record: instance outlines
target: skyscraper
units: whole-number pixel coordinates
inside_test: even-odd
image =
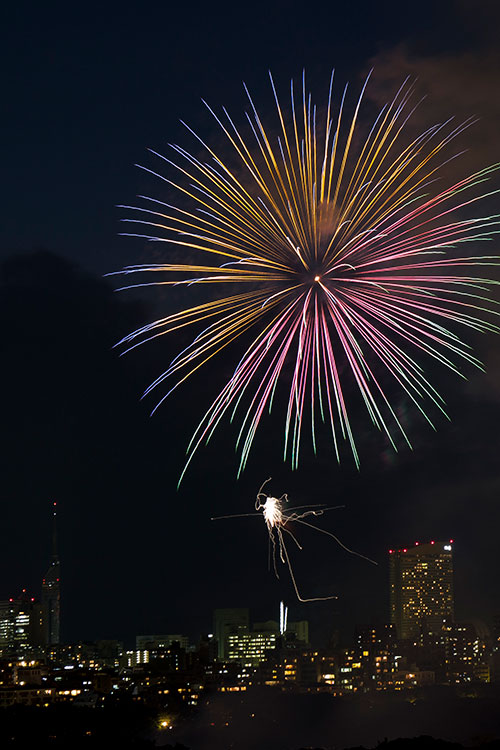
[[[412,547],[389,550],[390,558],[390,601],[391,621],[396,627],[399,639],[410,639],[418,636],[422,628],[431,633],[440,633],[445,617],[453,619],[454,604],[453,593],[453,580],[452,539],[448,542],[415,543]]]
[[[44,608],[46,625],[45,638],[47,645],[57,645],[60,641],[60,565],[57,547],[57,503],[53,502],[52,531],[52,555],[50,564],[42,582],[42,604]]]

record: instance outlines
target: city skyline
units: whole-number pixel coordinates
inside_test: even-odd
[[[134,675],[149,670],[177,683],[183,674],[189,692],[190,679],[201,680],[197,692],[203,691],[205,679],[219,691],[244,692],[253,685],[272,687],[281,686],[314,693],[327,691],[339,696],[357,692],[412,690],[416,688],[428,689],[435,685],[486,684],[500,682],[500,629],[491,635],[479,631],[474,623],[457,622],[448,610],[429,617],[429,582],[417,563],[429,564],[429,555],[422,554],[405,568],[410,574],[399,576],[399,594],[394,594],[395,576],[392,569],[390,580],[392,602],[404,602],[409,583],[416,598],[410,601],[413,616],[404,621],[392,607],[392,623],[358,624],[349,642],[341,642],[333,631],[327,644],[310,643],[308,621],[285,623],[282,617],[284,602],[279,602],[280,621],[251,622],[249,608],[217,609],[213,611],[214,633],[201,633],[194,643],[184,634],[137,635],[133,650],[114,638],[73,644],[50,643],[51,632],[37,616],[46,614],[26,594],[16,601],[0,602],[0,678],[0,702],[1,706],[43,700],[43,696],[87,696],[86,701],[99,699],[99,695],[120,688],[112,684],[116,679],[128,691],[134,683]],[[74,669],[72,691],[53,690],[48,679],[63,680],[56,673]],[[96,683],[87,680],[89,670],[106,673]],[[434,589],[447,579],[438,565]],[[146,672],[144,686],[151,686]],[[109,670],[115,670],[116,678],[110,677]],[[98,692],[92,697],[91,683]]]
[[[386,613],[365,612],[365,616],[351,626],[350,630],[336,627],[333,621],[329,623],[330,630],[321,627],[324,643],[340,635],[342,641],[348,642],[362,623],[383,625],[389,623],[395,626],[398,637],[404,639],[415,639],[424,631],[435,634],[441,630],[444,621],[456,622],[454,602],[455,577],[452,559],[452,551],[455,539],[444,541],[435,540],[415,542],[404,547],[389,549],[385,591],[378,591],[387,601]],[[60,637],[61,592],[57,529],[57,503],[52,502],[51,527],[51,559],[48,571],[42,579],[40,599],[31,596],[25,587],[17,598],[0,599],[0,641],[7,642],[7,634],[16,631],[16,612],[21,607],[21,625],[28,625],[21,631],[34,636],[10,637],[13,643],[28,643],[31,637],[34,645],[44,644],[48,646],[72,642]],[[273,633],[273,640],[288,623],[287,632],[296,634],[298,639],[309,644],[309,622],[303,618],[295,622],[288,618],[288,607],[282,599],[275,607],[276,620],[257,603],[251,609],[263,613],[261,621],[257,620],[250,624],[250,607],[213,608],[212,631],[219,659],[227,658],[229,645],[227,639],[230,634]],[[494,638],[500,616],[500,601],[495,607],[491,622],[486,624],[476,613],[472,620],[483,635],[487,632]],[[116,638],[129,642],[135,641],[137,648],[142,648],[137,641],[165,639],[165,635],[146,636],[135,633],[127,636],[114,632],[98,634],[99,639]],[[190,638],[194,643],[201,633],[209,633],[208,617],[205,613],[205,626],[195,634],[188,623],[184,629],[189,635],[178,634],[178,641],[186,648]],[[301,612],[299,602],[292,602],[292,609]],[[178,628],[179,622],[170,620],[170,628]],[[24,603],[29,603],[30,613],[24,614]],[[82,634],[75,641],[82,642],[89,640]],[[236,638],[233,643],[233,650],[239,648]],[[168,636],[169,643],[176,638]],[[316,645],[318,635],[314,632]]]
[[[25,593],[17,602],[0,602],[0,709],[4,711],[37,710],[86,712],[86,727],[93,726],[92,714],[123,709],[130,718],[139,710],[160,733],[167,728],[178,741],[206,734],[208,726],[214,739],[221,728],[227,738],[229,725],[240,743],[252,728],[246,725],[265,706],[283,704],[288,730],[279,732],[283,743],[289,734],[296,738],[295,715],[289,708],[306,695],[311,716],[324,709],[325,697],[337,702],[329,705],[322,730],[338,737],[338,723],[355,697],[387,711],[391,705],[401,718],[401,707],[415,701],[433,707],[456,703],[463,692],[478,705],[468,722],[477,721],[478,712],[490,721],[488,707],[497,695],[500,682],[500,629],[489,634],[474,622],[460,622],[453,618],[452,550],[455,540],[444,542],[437,539],[388,550],[385,586],[391,604],[382,623],[367,617],[350,633],[340,634],[333,628],[326,643],[309,637],[309,621],[290,622],[284,602],[277,602],[269,620],[258,621],[249,607],[213,609],[213,633],[203,632],[193,639],[182,632],[142,630],[131,645],[116,638],[54,643],[50,617],[54,602],[65,604],[58,585],[43,606]],[[51,566],[60,564],[53,524]],[[448,726],[445,712],[435,727]],[[471,709],[465,705],[459,707],[466,717]],[[365,726],[366,738],[372,730],[370,721]],[[400,726],[412,727],[408,717]],[[49,731],[61,732],[61,723]],[[350,727],[348,736],[359,736]],[[439,594],[443,586],[448,598]]]

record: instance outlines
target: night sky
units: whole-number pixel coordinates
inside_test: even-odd
[[[234,368],[234,356],[224,355],[179,391],[150,419],[153,403],[139,397],[185,340],[173,337],[121,358],[113,346],[121,336],[183,298],[162,292],[147,296],[113,291],[114,280],[103,276],[127,264],[167,258],[164,247],[121,236],[119,203],[133,203],[137,193],[159,189],[153,178],[133,166],[148,163],[147,147],[164,151],[170,141],[193,146],[179,118],[216,143],[221,139],[200,98],[243,115],[245,80],[263,113],[272,104],[267,72],[270,68],[282,89],[306,67],[317,100],[324,95],[332,66],[357,88],[371,66],[376,70],[368,97],[378,103],[409,74],[418,78],[418,90],[429,95],[416,120],[429,124],[445,116],[479,115],[481,121],[464,136],[466,166],[481,168],[498,160],[500,58],[497,40],[500,12],[495,2],[456,0],[403,4],[390,1],[347,3],[334,1],[315,5],[191,3],[13,4],[2,12],[2,167],[4,192],[0,230],[2,466],[0,476],[3,511],[0,528],[0,598],[15,597],[24,586],[37,595],[50,557],[50,514],[52,500],[59,504],[63,639],[130,638],[140,633],[209,631],[213,607],[250,606],[255,620],[276,617],[281,596],[290,604],[290,619],[309,619],[318,638],[326,640],[335,628],[347,635],[355,623],[388,619],[388,548],[428,539],[455,539],[456,617],[490,624],[500,609],[498,544],[499,500],[500,339],[484,335],[470,340],[488,371],[468,371],[469,381],[440,375],[452,421],[439,420],[437,433],[409,415],[414,450],[393,454],[360,414],[356,427],[363,466],[358,473],[347,456],[339,467],[326,440],[316,459],[306,446],[300,470],[293,472],[281,460],[282,422],[277,414],[264,422],[244,475],[236,482],[235,427],[225,422],[209,447],[199,452],[179,491],[175,489],[191,432]],[[307,596],[338,593],[337,601],[299,606],[285,572],[278,582],[267,569],[267,536],[262,519],[210,520],[213,515],[251,512],[259,485],[271,475],[273,495],[287,492],[295,504],[322,503],[346,505],[320,521],[348,545],[380,562],[377,567],[341,551],[329,538],[303,534],[304,551],[294,557],[298,581]]]

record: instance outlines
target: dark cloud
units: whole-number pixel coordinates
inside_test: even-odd
[[[415,127],[431,125],[433,121],[442,122],[453,116],[458,123],[472,117],[478,118],[478,122],[456,141],[457,151],[467,147],[470,151],[460,162],[458,169],[473,171],[486,165],[500,161],[500,150],[498,144],[498,123],[500,119],[500,100],[497,95],[500,85],[500,50],[498,46],[497,30],[500,22],[500,10],[497,3],[490,2],[469,3],[464,0],[454,3],[450,21],[464,31],[459,43],[457,34],[440,26],[441,41],[430,49],[423,49],[420,36],[411,36],[395,45],[382,48],[369,62],[374,68],[374,81],[366,93],[380,103],[384,103],[408,75],[415,83],[416,91],[415,100],[425,99],[412,119]]]

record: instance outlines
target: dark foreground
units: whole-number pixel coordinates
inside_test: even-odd
[[[43,708],[19,706],[0,710],[0,748],[32,748],[37,750],[64,748],[75,750],[101,747],[116,750],[151,748],[157,747],[196,750],[296,750],[300,748],[332,750],[362,747],[395,750],[459,750],[464,747],[479,747],[500,750],[500,690],[490,689],[483,694],[437,690],[423,694],[359,696],[339,699],[325,694],[316,695],[286,694],[274,690],[258,691],[244,695],[214,695],[190,717],[163,716],[139,705],[87,708],[65,705]]]

